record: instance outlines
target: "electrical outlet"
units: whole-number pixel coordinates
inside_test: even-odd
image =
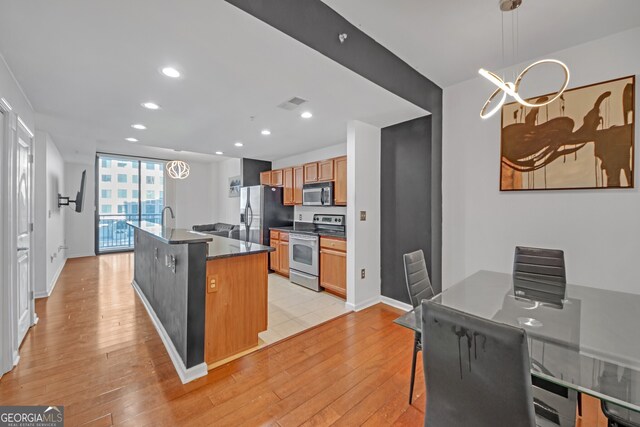
[[[361,269],[361,279],[365,279],[366,274],[365,273],[365,269],[363,269],[365,268]]]
[[[217,292],[218,288],[217,283],[217,277],[215,276],[208,276],[207,279],[208,284],[207,291],[208,293]]]
[[[298,220],[301,221],[302,221],[302,214],[299,214],[298,216]]]
[[[360,211],[360,221],[366,221],[366,211]]]

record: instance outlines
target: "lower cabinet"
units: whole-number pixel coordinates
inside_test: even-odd
[[[346,271],[347,265],[346,242],[344,239],[321,237],[320,242],[321,249],[320,252],[320,283],[325,290],[346,299],[346,284],[347,276]]]
[[[285,232],[281,232],[276,230],[270,230],[270,246],[276,250],[271,252],[270,253],[270,269],[277,273],[286,277],[289,277],[289,234]]]

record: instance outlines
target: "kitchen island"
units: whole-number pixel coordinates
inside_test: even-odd
[[[207,370],[258,345],[258,333],[267,329],[268,295],[268,254],[273,248],[253,243],[181,229],[163,227],[157,224],[143,221],[127,223],[134,228],[134,276],[132,284],[152,319],[165,345],[182,381],[187,382],[207,374]]]

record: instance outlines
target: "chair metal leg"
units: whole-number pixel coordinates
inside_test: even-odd
[[[417,355],[421,348],[420,341],[420,337],[417,333],[414,340],[413,353],[412,361],[411,376],[410,385],[409,404],[412,404],[413,393],[415,380],[415,371],[416,367]]]

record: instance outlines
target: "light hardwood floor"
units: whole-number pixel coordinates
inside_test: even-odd
[[[422,425],[425,411],[424,382],[419,367],[413,406],[407,405],[412,339],[412,332],[391,323],[400,312],[383,304],[344,316],[215,369],[206,377],[185,385],[181,384],[166,351],[147,314],[131,288],[132,258],[128,253],[69,260],[51,297],[37,301],[36,308],[41,321],[29,333],[22,346],[20,365],[0,379],[0,405],[65,405],[66,425],[108,426],[113,425],[139,426],[214,425],[218,426],[377,425]],[[577,427],[607,426],[595,400],[585,396],[584,417],[578,421]]]

